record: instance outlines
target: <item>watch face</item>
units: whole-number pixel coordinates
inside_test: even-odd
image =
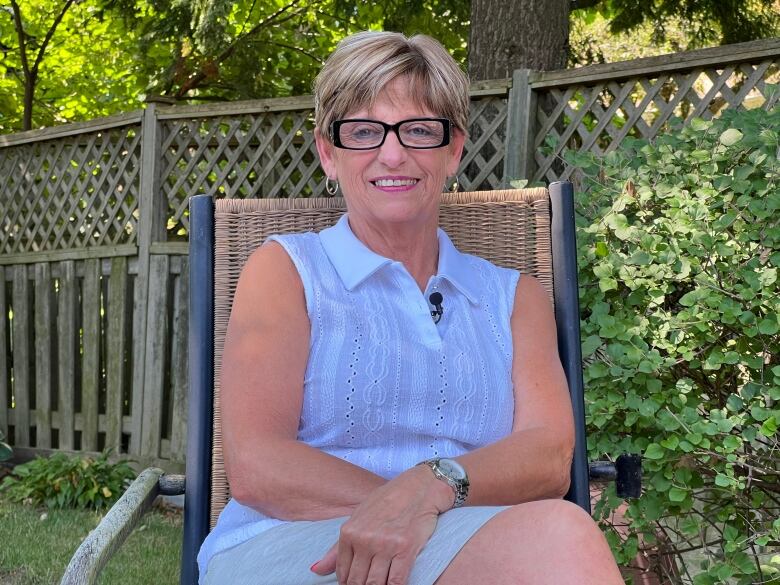
[[[439,466],[442,472],[449,477],[458,480],[462,480],[466,478],[466,474],[464,468],[457,462],[450,459],[443,458],[439,460]]]

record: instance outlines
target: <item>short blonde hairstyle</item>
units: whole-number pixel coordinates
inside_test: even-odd
[[[409,77],[410,96],[414,103],[450,120],[462,132],[467,133],[469,108],[469,83],[465,74],[444,47],[437,40],[425,35],[416,35],[409,38],[394,32],[363,31],[343,39],[328,59],[314,82],[315,112],[315,125],[321,135],[330,140],[329,130],[331,123],[357,110],[372,106],[379,94],[387,84],[402,76]]]

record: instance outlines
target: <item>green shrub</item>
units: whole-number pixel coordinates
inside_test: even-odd
[[[136,474],[127,461],[109,462],[109,452],[105,452],[96,458],[73,456],[57,453],[47,458],[37,458],[27,463],[15,467],[13,476],[6,477],[0,489],[13,501],[30,503],[36,505],[44,505],[50,508],[84,508],[99,509],[110,506],[119,498]]]
[[[780,367],[778,269],[780,265],[780,108],[769,111],[728,111],[713,121],[696,120],[650,142],[631,140],[602,159],[578,153],[567,154],[568,161],[581,169],[578,233],[583,343],[589,431],[588,449],[592,458],[628,452],[643,453],[644,495],[629,505],[630,535],[624,542],[615,534],[607,534],[620,562],[635,556],[639,538],[652,545],[661,534],[678,557],[687,581],[696,585],[769,582],[780,578],[780,442]],[[610,491],[595,509],[602,519],[619,503]]]

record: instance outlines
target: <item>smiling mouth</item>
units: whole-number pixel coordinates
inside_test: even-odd
[[[380,179],[375,181],[371,181],[375,186],[380,187],[393,187],[410,186],[414,185],[419,181],[416,179]]]

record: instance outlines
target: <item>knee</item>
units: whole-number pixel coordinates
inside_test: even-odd
[[[549,546],[559,549],[568,550],[576,549],[593,553],[595,550],[608,551],[606,540],[598,526],[589,514],[577,505],[567,501],[558,499],[549,499],[517,505],[506,510],[509,516],[508,522],[526,523],[530,521],[536,528],[536,534],[545,540]]]

